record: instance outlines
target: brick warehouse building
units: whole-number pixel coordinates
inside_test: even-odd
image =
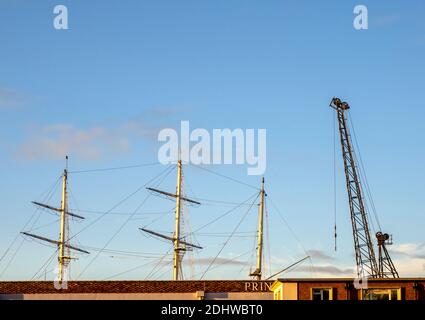
[[[368,279],[367,289],[356,289],[353,278],[322,278],[308,279],[304,278],[292,279],[287,278],[274,281],[246,281],[240,280],[204,281],[68,281],[68,289],[57,290],[52,281],[44,281],[0,282],[0,300],[10,299],[17,300],[33,300],[37,299],[52,300],[70,299],[87,300],[131,299],[139,300],[274,300],[425,300],[425,278],[377,279]]]
[[[298,279],[279,279],[274,282],[271,288],[273,292],[275,300],[425,300],[425,278],[409,278],[387,279],[368,279],[367,284],[361,284],[364,289],[356,289],[355,279],[351,278],[318,278],[312,279],[300,278]]]

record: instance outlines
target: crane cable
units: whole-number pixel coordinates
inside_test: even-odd
[[[351,113],[349,113],[349,119],[353,133],[355,143],[357,151],[359,157],[358,161],[360,165],[360,173],[364,182],[366,194],[370,203],[371,208],[374,215],[374,217],[380,230],[382,230],[380,222],[375,205],[373,199],[371,191],[366,174],[366,173],[359,146],[356,134],[351,115]],[[373,229],[374,228],[373,221],[374,220],[371,220],[372,224]]]
[[[333,116],[333,122],[334,120],[333,129],[333,186],[334,204],[333,202],[334,210],[334,247],[335,253],[337,250],[337,188],[336,190],[337,186],[336,187],[337,182],[337,178],[336,157],[336,141],[337,131],[336,118],[337,117]]]

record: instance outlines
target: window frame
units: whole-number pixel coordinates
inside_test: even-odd
[[[333,297],[333,287],[311,287],[310,290],[310,300],[313,301],[313,291],[316,290],[328,290],[329,294],[329,298],[328,300],[324,300],[322,299],[318,301],[330,301],[334,300]]]
[[[401,287],[391,287],[387,288],[383,287],[372,287],[374,288],[361,289],[360,292],[360,300],[367,301],[375,301],[370,299],[366,300],[364,298],[366,289],[367,290],[387,290],[389,295],[389,300],[387,301],[398,301],[402,300],[401,297],[401,291],[402,293]],[[391,299],[391,290],[397,290],[397,297],[395,300]]]

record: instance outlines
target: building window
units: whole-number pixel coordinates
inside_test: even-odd
[[[333,299],[332,292],[332,288],[312,288],[311,295],[311,299],[314,300],[331,300]]]
[[[274,300],[282,300],[282,289],[280,288],[274,292]]]
[[[401,289],[399,288],[373,288],[369,289],[364,289],[362,292],[363,297],[362,295],[363,300],[401,300]]]

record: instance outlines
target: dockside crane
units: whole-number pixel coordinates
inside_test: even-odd
[[[352,226],[357,269],[357,274],[359,278],[398,278],[399,276],[397,271],[386,248],[390,236],[380,231],[376,233],[378,248],[378,259],[376,259],[374,248],[371,238],[368,220],[368,215],[366,210],[360,178],[350,134],[347,124],[347,120],[346,113],[350,108],[349,104],[338,98],[333,98],[329,106],[336,110],[340,137],[346,182]]]

